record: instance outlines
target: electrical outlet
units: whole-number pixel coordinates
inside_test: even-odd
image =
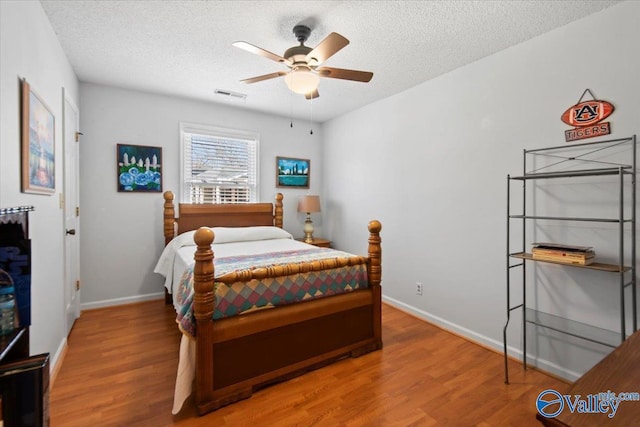
[[[418,282],[416,282],[416,294],[418,295],[422,295],[422,283]]]

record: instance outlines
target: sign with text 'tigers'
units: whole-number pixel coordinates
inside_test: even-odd
[[[588,92],[593,96],[587,88],[578,102],[578,103],[570,107],[562,114],[561,120],[565,123],[575,128],[565,131],[565,138],[566,142],[607,135],[611,133],[611,129],[610,122],[603,122],[603,120],[610,116],[614,110],[614,106],[608,101],[594,99],[589,101],[582,101],[583,96]]]

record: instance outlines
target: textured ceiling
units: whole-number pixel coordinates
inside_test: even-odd
[[[141,1],[43,1],[43,7],[80,81],[96,83],[217,102],[297,118],[322,122],[401,91],[615,4],[617,0],[509,1]],[[326,66],[371,71],[375,74],[371,82],[363,83],[324,78],[319,85],[320,97],[312,101],[291,93],[282,78],[246,85],[238,80],[278,71],[286,71],[285,66],[234,47],[231,42],[243,40],[280,55],[288,48],[297,44],[292,32],[293,26],[300,23],[310,26],[313,32],[305,45],[313,47],[331,32],[341,33],[351,43],[325,62]],[[248,94],[246,100],[232,100],[213,93],[218,89]]]

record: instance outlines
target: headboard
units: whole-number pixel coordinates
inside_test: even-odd
[[[164,228],[165,244],[169,243],[175,236],[186,231],[195,230],[201,227],[220,227],[271,226],[283,227],[283,197],[281,193],[276,194],[276,203],[222,204],[178,204],[178,218],[175,217],[174,196],[173,192],[167,191],[163,194],[164,200]]]

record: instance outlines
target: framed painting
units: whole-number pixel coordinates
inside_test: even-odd
[[[310,160],[284,157],[276,157],[276,187],[295,188],[299,188],[308,189],[310,186]]]
[[[21,83],[21,155],[22,159],[21,170],[21,188],[23,193],[30,193],[52,195],[55,191],[55,118],[52,111],[42,99],[33,91],[24,78]]]
[[[162,192],[162,148],[158,147],[137,145],[117,144],[117,187],[119,192]]]

